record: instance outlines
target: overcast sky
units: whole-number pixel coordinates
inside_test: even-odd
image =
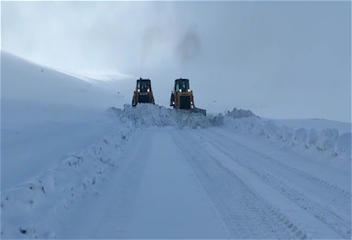
[[[212,112],[222,112],[233,107],[249,109],[264,117],[283,118],[324,118],[351,122],[351,2],[282,2],[278,1],[252,2],[179,2],[175,1],[159,2],[1,2],[1,49],[33,61],[69,71],[100,74],[109,73],[121,74],[131,76],[130,82],[141,76],[152,79],[153,89],[159,100],[159,104],[167,106],[174,79],[179,77],[190,78],[191,87],[194,91],[196,105],[206,108]]]

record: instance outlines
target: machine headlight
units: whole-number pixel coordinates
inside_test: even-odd
[[[188,92],[191,92],[190,88],[189,90],[188,88]]]
[[[140,89],[136,90],[139,92],[140,92]]]
[[[147,92],[150,92],[150,89],[147,89]]]
[[[183,90],[179,89],[179,93],[180,92]]]

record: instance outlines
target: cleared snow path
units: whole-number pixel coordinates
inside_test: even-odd
[[[333,182],[315,175],[315,170],[310,168],[305,169],[304,163],[299,169],[291,165],[296,161],[300,161],[300,156],[284,151],[280,155],[271,148],[264,151],[253,144],[247,146],[242,144],[249,139],[245,137],[236,137],[220,128],[194,129],[151,128],[153,129],[137,130],[132,136],[118,167],[102,182],[96,185],[98,190],[95,194],[75,203],[67,213],[62,220],[62,231],[57,234],[57,238],[215,238],[321,238],[338,239],[351,237],[351,192]],[[349,182],[348,175],[342,175],[338,181]]]
[[[96,187],[100,190],[93,196],[88,197],[81,203],[77,202],[67,214],[62,222],[62,231],[55,236],[59,238],[184,238],[226,238],[230,236],[225,224],[194,173],[187,163],[183,154],[184,149],[178,149],[170,134],[174,130],[166,129],[150,129],[146,130],[137,130],[126,147],[124,156],[116,170],[112,172],[108,178]],[[65,221],[70,223],[65,226]]]
[[[226,229],[222,221],[195,175],[185,160],[183,153],[186,149],[178,149],[175,145],[169,131],[163,130],[151,131],[151,147],[149,155],[149,160],[145,159],[147,163],[140,190],[132,216],[132,221],[128,230],[131,234],[128,237],[137,238],[222,238],[226,237]]]

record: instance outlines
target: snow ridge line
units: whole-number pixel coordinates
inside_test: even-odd
[[[221,146],[221,142],[202,136],[204,138],[217,149],[241,166],[247,169],[263,181],[270,185],[274,189],[281,193],[300,207],[309,212],[316,218],[328,226],[345,239],[351,238],[351,222],[343,219],[338,215],[330,210],[324,208],[319,204],[310,199],[276,178],[271,174],[265,173],[259,166],[256,170],[248,164],[246,160],[241,160],[235,157]],[[347,199],[351,199],[351,193],[345,191],[329,183],[315,177],[303,171],[288,166],[276,160],[261,154],[241,144],[235,143],[255,154],[262,155],[264,159],[268,160],[272,163],[277,165],[287,170],[297,174],[309,180],[313,180],[320,185],[322,185],[330,190],[334,190],[338,194],[340,194]],[[253,162],[256,158],[252,158]],[[194,132],[196,134],[200,136],[199,134]]]
[[[225,123],[232,126],[236,131],[245,133],[254,134],[265,137],[273,143],[284,147],[297,148],[307,150],[312,150],[319,154],[323,153],[329,156],[347,161],[351,161],[351,141],[352,137],[351,133],[339,134],[338,129],[326,129],[319,131],[313,128],[309,129],[302,128],[296,129],[285,126],[279,127],[271,121],[266,121],[255,117],[251,117],[239,119],[234,119],[228,116],[225,116]]]
[[[125,126],[123,129],[118,129],[103,138],[98,142],[72,155],[61,161],[54,167],[46,171],[37,177],[12,189],[1,192],[1,238],[13,238],[17,239],[24,238],[29,238],[52,239],[57,237],[55,233],[59,225],[56,221],[60,219],[54,216],[70,208],[72,204],[88,194],[94,194],[94,187],[97,182],[103,180],[110,169],[117,167],[119,157],[122,150],[121,146],[127,141],[133,129],[129,126]]]

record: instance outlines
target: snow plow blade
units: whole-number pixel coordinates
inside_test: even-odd
[[[191,109],[191,112],[197,113],[201,113],[202,115],[206,116],[206,110],[204,109],[198,108],[195,108]]]

